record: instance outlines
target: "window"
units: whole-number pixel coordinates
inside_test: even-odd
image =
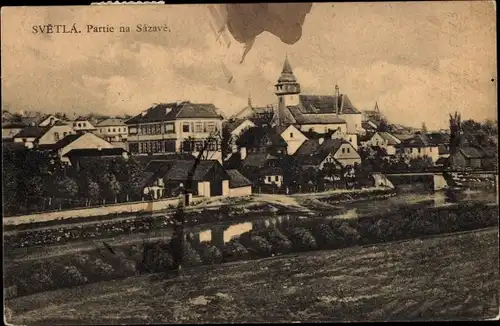
[[[113,128],[113,132],[116,132],[116,128]]]
[[[430,146],[429,151],[432,152],[432,147],[431,148]]]
[[[141,142],[142,143],[138,143],[138,151],[139,153],[143,153],[144,151],[143,147],[143,143]]]
[[[63,132],[63,137],[67,137],[65,136],[69,133],[66,132]]]
[[[60,140],[60,136],[58,132],[55,132],[54,135],[55,141],[59,141]]]
[[[137,153],[139,150],[139,144],[137,143],[131,143],[130,142],[129,147],[130,152],[135,153]]]
[[[209,132],[210,133],[215,131],[216,129],[215,123],[213,122],[208,122],[207,125],[207,132]]]
[[[111,132],[111,128],[108,128],[108,132]]]
[[[155,124],[155,134],[161,134],[161,124]]]
[[[347,153],[350,153],[350,148],[347,148]]]
[[[421,151],[421,148],[418,148],[418,152],[420,155]]]
[[[349,138],[349,142],[353,143],[352,142],[352,138]]]
[[[82,127],[82,124],[80,123],[78,123],[78,127]]]
[[[174,124],[168,123],[164,125],[165,129],[165,132],[168,133],[173,133],[174,131]]]
[[[345,148],[342,148],[342,154],[346,153],[345,152]]]
[[[199,133],[203,132],[203,123],[201,122],[196,122],[194,126],[194,131],[195,133]]]
[[[293,133],[290,133],[290,138],[293,138]]]
[[[190,132],[190,127],[189,123],[183,123],[182,128],[183,132]]]
[[[268,182],[272,182],[272,177],[270,176],[267,177]]]
[[[87,123],[85,121],[83,124],[84,127],[87,127]]]
[[[154,141],[152,143],[152,150],[153,152],[157,152],[158,147],[157,149],[157,143],[158,142]]]
[[[279,181],[279,176],[275,176],[275,180],[276,182]]]

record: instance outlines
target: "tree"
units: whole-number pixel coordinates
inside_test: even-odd
[[[453,114],[455,115],[449,114],[450,142],[450,155],[454,155],[458,149],[460,145],[461,139],[461,115],[457,111]]]
[[[224,162],[231,153],[232,151],[232,147],[233,137],[230,130],[228,124],[224,125],[220,134],[220,143],[222,155],[222,161]]]
[[[2,166],[2,172],[3,178],[2,182],[3,190],[3,206],[7,212],[15,211],[19,207],[18,192],[18,171],[13,163],[6,159],[4,154],[4,160]]]
[[[88,183],[87,194],[88,200],[88,204],[90,204],[90,201],[99,198],[100,192],[101,190],[99,185],[97,182],[90,180]]]
[[[121,186],[115,175],[109,171],[105,176],[103,180],[103,182],[100,186],[103,194],[104,200],[104,204],[106,198],[114,198],[116,204],[117,201],[117,197],[121,190]]]
[[[59,196],[60,197],[69,200],[73,199],[77,194],[78,192],[78,186],[76,181],[68,177],[63,177],[57,181],[57,192]]]
[[[411,170],[413,170],[420,171],[430,167],[434,166],[434,164],[431,158],[427,156],[423,156],[425,157],[417,157],[410,159],[409,165]]]
[[[382,132],[389,132],[389,125],[388,121],[384,118],[382,118],[379,122],[379,127],[378,125],[377,131]]]

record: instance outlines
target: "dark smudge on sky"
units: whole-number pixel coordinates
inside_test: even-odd
[[[272,33],[279,38],[283,42],[290,45],[295,43],[302,37],[302,27],[306,16],[310,11],[312,7],[312,3],[293,3],[287,4],[279,3],[267,4],[258,3],[254,4],[226,4],[227,18],[227,27],[234,39],[241,43],[245,44],[245,50],[242,57],[242,62],[254,43],[256,36],[265,31]]]

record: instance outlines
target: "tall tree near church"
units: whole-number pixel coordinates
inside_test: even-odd
[[[461,129],[461,115],[456,110],[453,115],[449,113],[450,142],[450,155],[453,155],[458,149],[460,145]]]

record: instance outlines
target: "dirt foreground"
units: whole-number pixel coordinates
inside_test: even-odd
[[[7,322],[17,325],[173,323],[353,321],[489,319],[497,316],[499,307],[498,232],[495,228],[425,239],[333,251],[306,253],[230,264],[207,266],[186,270],[182,278],[166,280],[162,275],[143,276],[42,293],[6,301]]]

